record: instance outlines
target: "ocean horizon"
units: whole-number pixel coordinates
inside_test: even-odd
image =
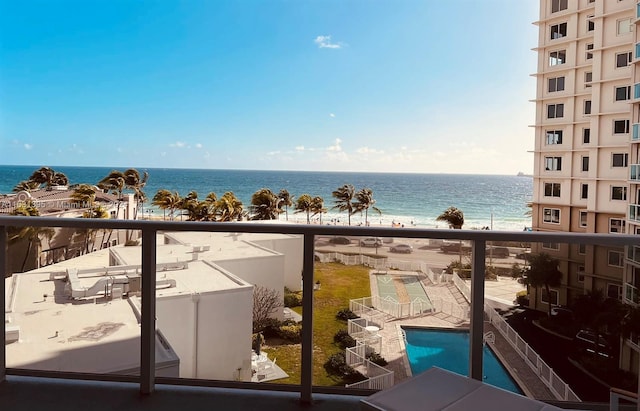
[[[527,202],[531,201],[533,186],[531,177],[526,175],[434,174],[409,173],[316,171],[234,170],[166,168],[135,168],[141,173],[145,171],[149,173],[149,179],[144,190],[150,200],[159,189],[177,191],[182,197],[191,191],[196,191],[199,198],[204,198],[210,192],[215,192],[218,197],[230,190],[243,202],[245,209],[250,205],[251,195],[261,188],[268,188],[276,192],[286,188],[294,198],[304,193],[322,197],[329,212],[322,216],[322,223],[346,224],[347,215],[331,209],[333,202],[332,191],[345,184],[351,184],[358,190],[365,187],[372,189],[376,207],[381,208],[382,214],[369,213],[369,221],[373,224],[390,225],[395,222],[409,226],[429,228],[443,228],[443,224],[434,219],[449,206],[459,207],[465,214],[465,228],[479,228],[488,227],[497,230],[521,231],[531,225],[531,218],[525,216]],[[113,170],[123,171],[127,168],[109,167],[51,166],[54,170],[67,174],[70,184],[95,184]],[[40,166],[18,165],[0,165],[0,194],[9,194],[19,182],[27,179]],[[161,215],[162,211],[151,207],[149,200],[145,205],[146,213]],[[289,218],[302,222],[307,218],[301,214],[294,214],[290,207]],[[355,215],[351,217],[352,225],[362,224],[365,216]]]

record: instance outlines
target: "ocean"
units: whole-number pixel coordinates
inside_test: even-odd
[[[370,212],[369,217],[371,224],[391,225],[393,222],[427,228],[444,228],[443,222],[436,222],[436,217],[451,205],[463,210],[465,218],[464,228],[474,228],[491,227],[496,230],[509,230],[520,231],[531,225],[531,218],[524,216],[527,210],[526,203],[532,199],[532,178],[525,176],[476,175],[468,174],[426,174],[339,172],[229,170],[168,169],[159,168],[138,168],[139,172],[148,171],[149,178],[144,191],[150,199],[160,189],[176,191],[183,196],[194,189],[202,199],[210,192],[214,192],[219,196],[230,190],[249,208],[252,193],[262,188],[268,188],[277,193],[284,188],[294,197],[305,194],[322,197],[329,212],[322,217],[323,223],[346,224],[347,215],[331,209],[334,204],[331,192],[345,184],[351,184],[358,190],[364,187],[371,188],[378,208],[382,211],[382,215]],[[84,183],[95,184],[114,169],[107,167],[88,167],[52,166],[53,170],[65,173],[71,184]],[[39,166],[0,166],[0,193],[10,193],[16,184],[27,179]],[[289,220],[306,221],[304,214],[294,214],[290,207]],[[364,216],[354,215],[351,219],[352,225],[364,223]],[[162,211],[152,208],[149,202],[144,206],[155,215],[162,215]]]

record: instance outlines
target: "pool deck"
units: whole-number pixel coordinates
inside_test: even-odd
[[[396,384],[397,383],[412,376],[405,353],[403,338],[401,332],[401,326],[415,326],[445,328],[468,328],[468,321],[460,319],[440,313],[415,318],[393,319],[386,321],[378,333],[382,338],[381,355],[390,363],[385,368],[393,370]],[[541,400],[555,400],[555,396],[551,392],[525,362],[514,349],[490,323],[484,322],[484,332],[493,331],[495,336],[495,343],[492,347],[503,364],[529,397]],[[468,305],[465,298],[453,284],[433,284],[426,278],[422,278],[422,283],[429,298],[454,302],[461,305]],[[492,296],[491,287],[486,288],[487,297],[502,299],[502,294]],[[501,287],[495,287],[499,294],[504,292]]]

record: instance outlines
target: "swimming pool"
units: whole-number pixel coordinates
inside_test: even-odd
[[[467,376],[469,372],[469,331],[457,330],[449,330],[403,327],[406,335],[406,351],[412,374],[416,375],[434,366],[438,367]],[[483,349],[483,370],[484,382],[522,395],[523,393],[487,345]]]

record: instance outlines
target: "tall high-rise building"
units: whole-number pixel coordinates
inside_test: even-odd
[[[532,213],[534,230],[597,233],[640,233],[640,32],[640,3],[636,0],[540,0],[540,18],[535,24],[539,27],[537,72],[534,166],[534,187]],[[640,248],[626,250],[622,247],[560,244],[536,244],[534,251],[547,253],[558,259],[563,276],[562,285],[550,291],[531,295],[531,305],[544,310],[548,304],[569,304],[574,297],[592,290],[601,290],[605,296],[617,298],[631,305],[639,304],[638,291],[640,284]],[[637,365],[637,352],[623,344],[622,363]]]

